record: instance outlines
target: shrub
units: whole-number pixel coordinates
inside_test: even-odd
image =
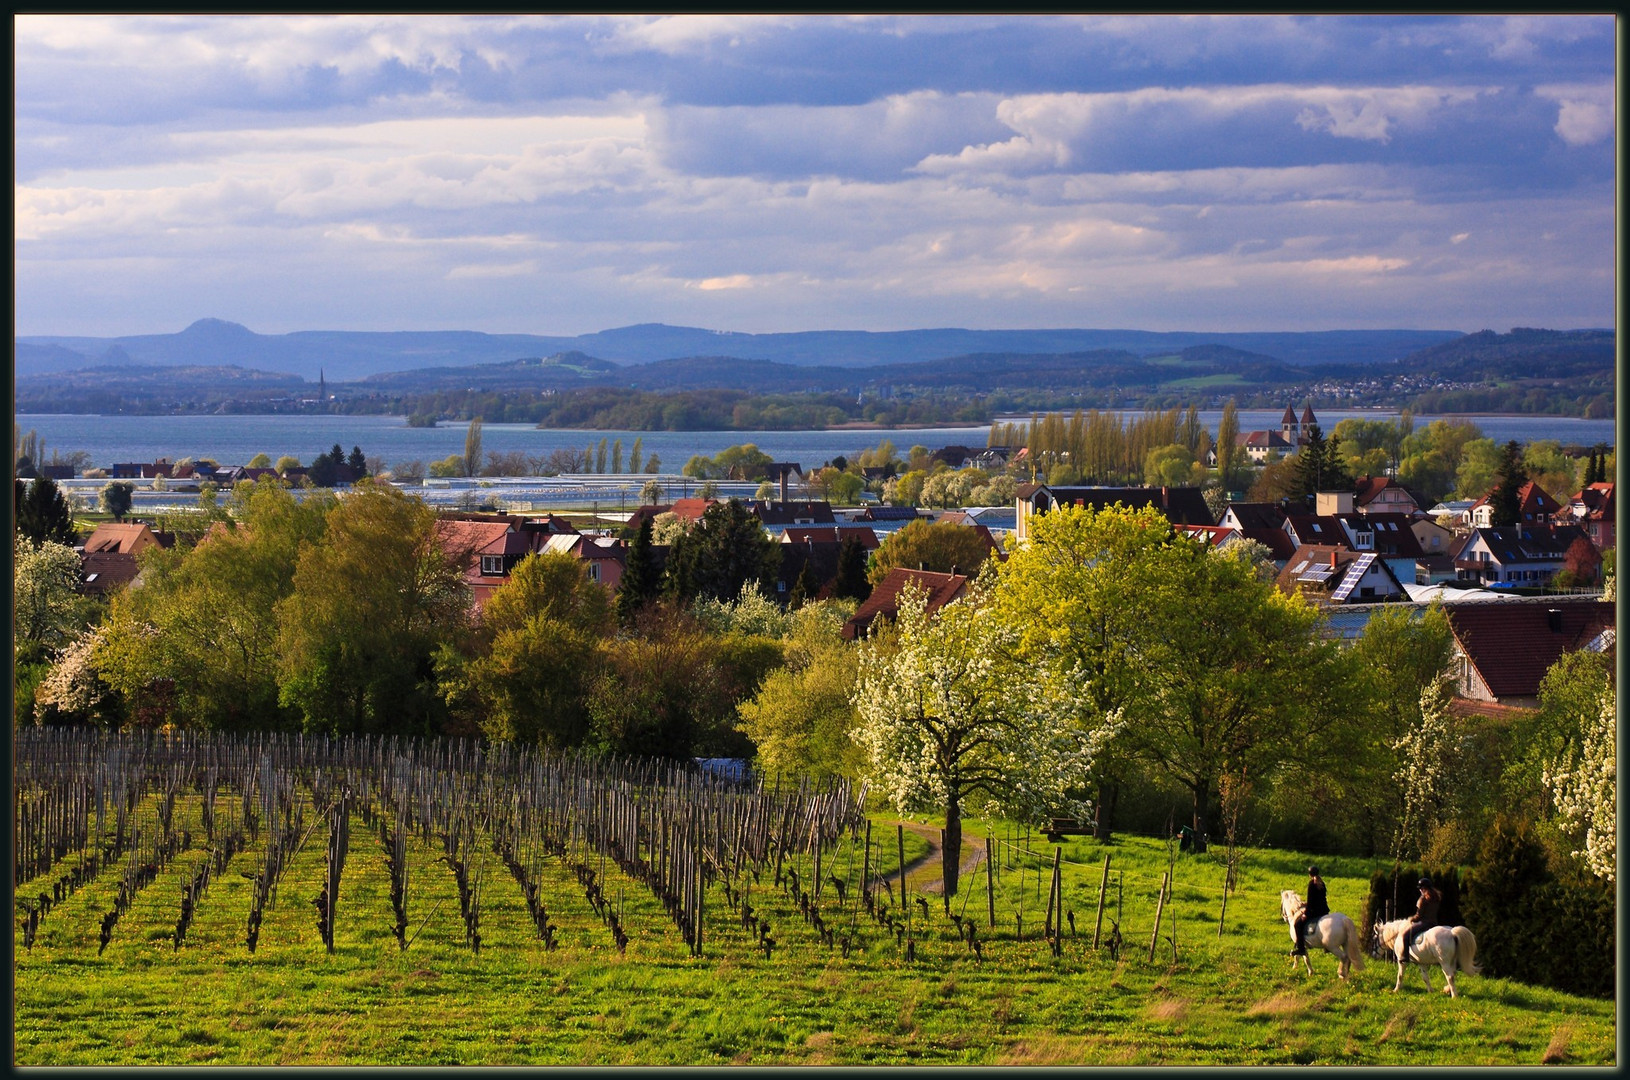
[[[1558,881],[1547,864],[1546,849],[1532,828],[1522,820],[1502,815],[1487,833],[1481,846],[1479,865],[1471,876],[1466,910],[1468,922],[1478,936],[1480,959],[1486,973],[1583,995],[1610,997],[1614,993],[1617,913],[1613,888],[1597,881]]]

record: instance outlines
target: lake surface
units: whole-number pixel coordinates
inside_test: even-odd
[[[105,468],[120,462],[151,462],[158,458],[210,458],[223,465],[243,464],[259,453],[296,456],[305,464],[337,443],[348,453],[354,445],[392,465],[410,461],[432,462],[463,451],[467,425],[447,423],[434,428],[411,428],[401,416],[267,416],[263,415],[153,416],[58,414],[17,414],[14,419],[24,432],[37,430],[47,453],[88,452],[95,466]],[[986,427],[933,427],[886,430],[649,432],[540,429],[524,424],[484,424],[483,450],[543,456],[558,448],[594,448],[602,438],[622,441],[625,457],[640,438],[644,457],[657,453],[664,473],[677,473],[694,453],[711,456],[732,445],[752,443],[778,461],[796,461],[809,470],[837,456],[851,456],[889,439],[901,454],[918,444],[934,449],[950,445],[984,446],[989,435]],[[1531,416],[1469,417],[1489,437],[1499,441],[1556,439],[1564,443],[1615,445],[1615,421]],[[1240,410],[1241,431],[1279,427],[1281,410]],[[1394,412],[1333,410],[1316,414],[1327,434],[1344,417],[1394,418]],[[1214,434],[1220,421],[1221,411],[1201,411],[1201,419]],[[1418,427],[1439,417],[1417,416]]]

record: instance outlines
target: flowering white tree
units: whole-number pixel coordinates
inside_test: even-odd
[[[104,726],[110,722],[112,700],[109,686],[101,679],[95,653],[104,636],[103,628],[97,628],[85,633],[64,648],[49,673],[36,690],[36,719],[41,719],[53,708],[62,719],[88,720]]]
[[[1609,685],[1602,694],[1599,708],[1593,718],[1588,718],[1579,745],[1571,748],[1542,772],[1543,779],[1562,818],[1576,829],[1583,829],[1583,847],[1573,854],[1582,858],[1591,872],[1611,883],[1616,880],[1616,752],[1617,742],[1616,691]]]
[[[946,837],[943,858],[944,896],[955,895],[961,856],[961,819],[965,809],[981,812],[1034,813],[1067,809],[1085,813],[1085,807],[1068,794],[1085,776],[1094,753],[1115,729],[1118,715],[1083,726],[1079,673],[1048,672],[1026,667],[1016,658],[1017,634],[1007,621],[994,617],[986,601],[988,590],[983,579],[969,596],[929,616],[924,591],[909,588],[903,592],[894,629],[878,631],[861,644],[854,702],[861,720],[853,738],[867,755],[869,778],[902,811],[934,807],[943,810]]]
[[[1415,843],[1423,848],[1438,809],[1450,795],[1452,779],[1451,767],[1457,744],[1448,708],[1454,685],[1447,678],[1439,678],[1427,685],[1420,697],[1420,723],[1389,743],[1399,758],[1395,779],[1404,796],[1404,812],[1400,827],[1400,847]]]
[[[56,649],[66,643],[83,623],[82,602],[77,592],[81,565],[79,556],[72,547],[48,541],[35,547],[19,534],[14,540],[14,656]]]

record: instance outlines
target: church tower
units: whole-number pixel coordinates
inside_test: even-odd
[[[1281,434],[1284,441],[1292,446],[1299,446],[1302,441],[1302,434],[1292,405],[1287,405],[1281,421],[1282,427]]]

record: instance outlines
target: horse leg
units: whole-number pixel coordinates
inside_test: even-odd
[[[1428,967],[1425,963],[1418,965],[1424,983],[1429,993],[1432,989],[1429,979]]]
[[[1443,991],[1453,998],[1457,996],[1454,980],[1455,966],[1452,956],[1448,961],[1444,962],[1442,969],[1444,973],[1446,985]]]
[[[1405,967],[1404,963],[1401,960],[1398,965],[1398,975],[1392,992],[1399,992],[1403,980]]]

